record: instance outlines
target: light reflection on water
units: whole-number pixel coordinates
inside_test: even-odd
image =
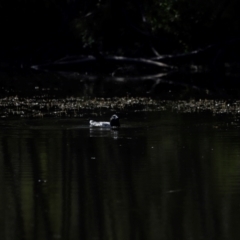
[[[237,127],[229,128],[224,119],[218,120],[210,115],[196,114],[149,113],[139,113],[122,116],[123,127],[119,131],[89,129],[87,119],[62,119],[9,121],[3,120],[0,125],[0,239],[125,239],[170,239],[239,239],[240,210],[239,206],[240,194],[240,147],[240,133]]]

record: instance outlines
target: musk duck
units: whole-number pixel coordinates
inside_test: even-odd
[[[119,117],[115,114],[111,116],[110,121],[111,122],[101,121],[97,121],[91,120],[89,121],[90,127],[94,127],[107,128],[119,128],[120,126]]]

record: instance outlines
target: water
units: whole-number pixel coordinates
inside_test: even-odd
[[[208,114],[181,114],[161,112],[157,113],[122,113],[122,126],[119,131],[88,129],[88,118],[76,119],[0,120],[0,239],[21,239],[26,240],[39,239],[130,240],[150,240],[161,239],[165,240],[232,239],[239,239],[240,209],[240,132],[238,126],[232,126],[229,118],[218,118]],[[110,116],[103,116],[104,120]]]

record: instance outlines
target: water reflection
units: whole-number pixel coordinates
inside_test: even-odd
[[[220,124],[213,117],[200,114],[193,114],[139,113],[140,115],[122,118],[129,125],[115,132],[109,131],[90,130],[86,125],[81,125],[73,119],[68,122],[57,121],[53,123],[53,128],[48,127],[50,121],[30,122],[13,122],[11,126],[1,122],[0,143],[0,239],[130,239],[170,239],[239,239],[240,235],[238,228],[240,221],[239,217],[240,183],[239,179],[240,132],[235,128],[228,128],[223,124],[218,128],[213,127]]]
[[[118,137],[119,130],[118,129],[114,130],[116,129],[104,128],[96,128],[93,127],[89,128],[89,136],[92,137],[110,137],[114,139],[117,139]]]

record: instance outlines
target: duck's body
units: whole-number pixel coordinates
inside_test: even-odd
[[[110,122],[99,122],[91,120],[90,120],[89,124],[90,122],[90,127],[99,127],[110,128],[111,127]]]
[[[119,119],[117,115],[113,115],[110,119],[110,122],[101,122],[90,120],[89,125],[90,123],[90,127],[94,127],[107,128],[116,128],[120,127],[120,124]]]

